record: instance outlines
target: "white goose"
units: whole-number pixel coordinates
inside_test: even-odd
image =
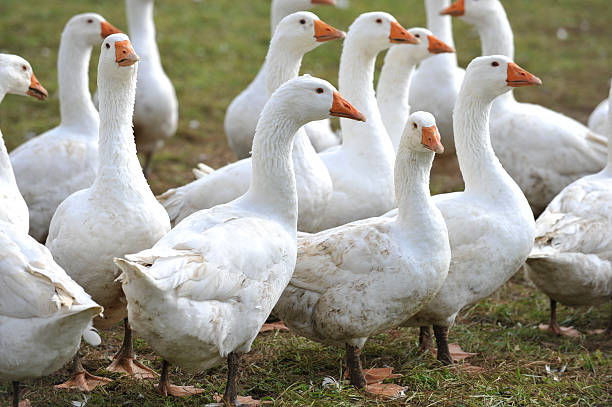
[[[344,37],[344,33],[324,23],[315,14],[308,12],[297,12],[286,17],[280,22],[271,42],[265,65],[267,91],[270,96],[281,84],[298,75],[303,55],[315,48],[323,42]],[[194,212],[228,202],[240,196],[248,190],[252,171],[252,161],[250,157],[226,166],[184,186],[170,190],[161,195],[159,199],[169,213],[172,223],[176,224]],[[332,182],[325,166],[313,148],[304,130],[300,129],[295,137],[292,155],[295,169],[299,203],[298,208],[298,227],[299,231],[312,232],[318,230],[321,214],[325,209],[332,194]]]
[[[13,407],[19,407],[19,381],[30,378],[36,378],[50,374],[62,367],[74,354],[80,343],[81,335],[93,346],[100,344],[100,338],[92,327],[92,318],[103,310],[53,261],[50,251],[27,234],[27,209],[16,187],[10,162],[0,132],[0,177],[3,194],[0,200],[0,339],[0,381],[13,380]],[[48,94],[36,79],[28,62],[16,55],[0,54],[0,101],[9,93],[32,96],[43,100]]]
[[[255,131],[259,116],[268,98],[266,79],[267,68],[265,61],[257,75],[244,91],[234,98],[227,109],[224,121],[224,128],[230,147],[239,159],[249,157],[251,150]],[[307,10],[318,4],[327,5],[335,5],[335,0],[272,0],[271,9],[271,38],[273,37],[277,26],[283,18],[296,12]]]
[[[350,27],[343,45],[339,74],[339,88],[367,118],[367,122],[361,123],[349,120],[340,119],[343,141],[340,147],[319,154],[328,170],[333,182],[333,194],[327,208],[321,215],[320,231],[353,221],[381,215],[395,206],[393,171],[395,156],[391,141],[383,123],[377,104],[373,87],[375,62],[378,54],[395,43],[415,44],[420,42],[399,24],[392,15],[382,12],[371,12],[360,15]]]
[[[512,93],[507,93],[495,102],[491,115],[491,137],[493,146],[503,166],[522,189],[536,215],[540,213],[546,206],[565,186],[579,178],[601,170],[606,162],[606,148],[607,140],[603,137],[593,133],[585,126],[571,118],[538,105],[517,102]],[[482,44],[482,55],[502,54],[512,59],[514,54],[513,35],[507,16],[499,0],[458,0],[442,13],[458,16],[478,29]]]
[[[25,201],[18,188],[10,160],[1,131],[0,132],[0,221],[12,223],[21,231],[27,234],[29,229],[29,219],[28,208]],[[29,63],[19,56],[0,53],[0,103],[7,93],[22,95],[29,95],[44,100],[47,96],[47,92],[37,80]]]
[[[234,405],[237,399],[237,371],[241,354],[249,351],[252,343],[293,273],[296,258],[297,192],[291,156],[292,140],[298,129],[310,121],[335,116],[351,117],[363,121],[363,116],[336,92],[333,86],[322,80],[306,76],[288,81],[277,89],[265,106],[258,124],[253,149],[253,170],[251,186],[246,194],[231,202],[198,212],[186,218],[152,248],[116,261],[123,271],[121,278],[128,301],[129,318],[135,329],[165,359],[159,389],[162,394],[185,395],[192,393],[194,388],[186,389],[168,384],[168,363],[174,363],[191,370],[207,369],[228,358],[228,379],[224,397],[225,402]]]
[[[168,215],[153,195],[145,179],[137,156],[132,130],[132,115],[134,102],[138,59],[127,36],[123,34],[113,34],[103,41],[98,68],[98,83],[101,120],[99,142],[100,165],[94,182],[91,187],[74,193],[61,203],[52,219],[46,244],[59,264],[105,308],[104,317],[95,319],[96,326],[108,327],[126,318],[127,314],[125,299],[119,282],[115,282],[118,272],[112,258],[148,248],[160,239],[170,228]],[[126,320],[124,342],[109,370],[123,372],[141,377],[155,376],[152,370],[134,361],[130,328]],[[81,379],[74,377],[67,384],[81,387]]]
[[[445,53],[428,59],[420,64],[414,75],[410,86],[409,103],[412,109],[430,112],[434,115],[444,144],[446,153],[454,153],[455,149],[454,144],[452,114],[456,98],[460,88],[465,72],[463,68],[458,67],[456,54]],[[425,0],[427,19],[427,26],[437,38],[454,48],[451,17],[442,15],[439,12],[450,5],[451,0]]]
[[[423,112],[416,112],[409,116],[401,141],[395,165],[395,184],[400,216],[395,218],[377,217],[354,222],[315,234],[302,236],[298,240],[298,254],[296,268],[289,284],[273,310],[292,330],[310,339],[332,345],[346,346],[347,364],[351,383],[359,389],[367,385],[361,366],[359,355],[367,337],[396,326],[412,316],[435,295],[447,276],[451,255],[446,226],[442,215],[431,199],[429,189],[429,175],[435,152],[443,152],[433,115]]]
[[[610,232],[612,224],[612,144],[608,143],[608,164],[601,172],[579,179],[565,188],[549,205],[537,220],[535,246],[527,261],[527,274],[537,287],[550,297],[551,311],[550,325],[546,328],[558,335],[574,333],[572,329],[560,327],[556,318],[556,305],[557,301],[570,306],[591,305],[612,301],[612,236]],[[612,138],[612,112],[608,111],[608,139]],[[612,316],[605,333],[612,335]],[[612,87],[609,98],[612,102]]]
[[[609,109],[610,104],[608,99],[605,99],[599,104],[591,114],[588,120],[588,125],[591,130],[596,133],[602,135],[606,134],[606,129],[607,117]]]
[[[491,145],[489,129],[489,118],[494,99],[516,87],[542,84],[538,78],[522,69],[505,56],[498,55],[475,58],[468,66],[457,100],[453,116],[456,151],[466,191],[433,196],[434,201],[444,216],[448,229],[452,255],[448,276],[435,298],[403,326],[421,326],[420,342],[423,349],[428,349],[433,346],[429,325],[433,325],[438,351],[438,360],[446,364],[452,363],[452,357],[448,347],[448,332],[461,308],[487,297],[507,281],[522,266],[533,246],[535,223],[528,202],[518,186],[500,164]],[[386,216],[395,216],[398,211],[392,211]]]
[[[383,122],[396,152],[398,149],[406,121],[410,113],[411,107],[408,103],[409,99],[409,92],[412,88],[410,84],[416,66],[431,56],[443,53],[453,53],[454,49],[434,36],[432,32],[423,28],[412,28],[407,31],[421,41],[417,45],[395,45],[390,48],[385,57],[384,63],[379,78],[376,94],[376,98]]]
[[[94,13],[78,14],[69,20],[62,33],[58,59],[58,78],[61,120],[60,125],[26,142],[11,152],[10,156],[19,188],[29,208],[30,235],[43,244],[47,236],[50,221],[58,205],[68,196],[74,192],[91,185],[95,177],[98,163],[98,151],[97,147],[99,120],[98,114],[91,100],[88,76],[89,63],[92,47],[102,41],[106,36],[119,31],[111,25],[100,15]]]
[[[165,141],[176,133],[178,122],[178,103],[174,87],[163,69],[156,41],[156,34],[153,16],[154,10],[154,0],[126,0],[126,6],[129,34],[135,50],[141,60],[139,64],[135,105],[134,110],[134,134],[138,152],[145,155],[145,160],[143,168],[145,175],[149,173],[152,157],[155,151],[162,147]]]

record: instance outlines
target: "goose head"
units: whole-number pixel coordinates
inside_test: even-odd
[[[133,48],[128,36],[122,33],[109,35],[102,43],[98,70],[99,76],[103,75],[107,78],[114,78],[118,79],[129,78],[130,75],[135,75],[137,68],[137,63],[139,59]]]
[[[48,95],[48,93],[36,78],[30,65],[26,60],[18,56],[9,54],[0,54],[0,80],[6,92],[18,95],[28,95],[36,98],[43,101]]]
[[[428,152],[432,151],[438,154],[442,154],[444,150],[436,124],[434,116],[427,112],[419,111],[411,114],[408,118],[402,135],[401,144],[414,151],[421,152]]]
[[[321,20],[314,14],[310,12],[302,11],[294,13],[283,18],[277,27],[274,35],[275,39],[291,46],[292,49],[304,54],[312,50],[322,43],[331,40],[345,38],[345,33],[327,24]]]
[[[412,28],[407,31],[418,39],[420,43],[408,46],[402,45],[394,45],[393,48],[392,58],[393,58],[406,63],[418,63],[427,58],[433,55],[443,53],[451,53],[456,51],[448,45],[434,36],[432,32],[424,28]]]
[[[509,58],[501,55],[494,55],[475,58],[467,67],[463,86],[467,86],[470,92],[474,95],[483,96],[492,99],[511,90],[512,88],[536,85],[541,85],[542,81],[539,78],[520,67]]]
[[[333,85],[326,81],[309,75],[305,75],[288,81],[277,89],[272,96],[270,100],[274,99],[291,109],[291,115],[301,123],[325,119],[333,116],[346,118],[361,121],[366,121],[365,117],[349,102],[343,98]]]
[[[478,22],[483,20],[492,15],[499,12],[500,8],[504,10],[499,0],[457,0],[448,7],[440,12],[440,14],[458,17],[471,24],[475,24]]]
[[[362,14],[353,22],[349,28],[348,35],[352,40],[361,43],[363,48],[372,50],[377,53],[388,48],[393,44],[418,44],[420,41],[399,24],[393,16],[384,12],[371,12]]]
[[[114,34],[122,32],[112,25],[100,15],[95,13],[85,13],[76,15],[69,20],[64,29],[63,35],[69,35],[82,41],[89,46],[93,46],[100,43],[100,41],[112,34]]]

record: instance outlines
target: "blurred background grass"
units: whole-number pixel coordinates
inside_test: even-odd
[[[227,145],[223,129],[223,118],[227,105],[255,76],[265,56],[269,39],[269,0],[156,0],[155,16],[158,41],[164,67],[176,87],[180,109],[179,132],[155,158],[151,184],[156,194],[192,179],[191,168],[202,159],[216,168],[235,159]],[[536,102],[560,111],[584,122],[592,110],[607,94],[608,79],[612,74],[612,14],[609,0],[504,0],[515,34],[517,63],[544,79],[544,86],[515,92],[520,100]],[[9,151],[25,140],[50,128],[59,123],[56,62],[61,31],[67,20],[74,14],[91,11],[98,12],[120,29],[127,30],[123,0],[1,0],[0,5],[0,51],[18,54],[30,61],[37,76],[50,93],[50,98],[44,103],[17,97],[7,97],[0,108],[0,123]],[[318,7],[312,10],[325,21],[345,31],[355,17],[365,11],[382,10],[392,13],[405,27],[426,25],[423,0],[351,0],[349,8]],[[323,45],[305,56],[302,71],[324,78],[336,85],[341,42],[336,41]],[[464,66],[481,53],[477,32],[463,22],[454,20],[455,41],[460,64]],[[99,49],[94,49],[90,72],[91,89],[95,90],[95,76]],[[562,41],[556,34],[564,29],[568,38]]]

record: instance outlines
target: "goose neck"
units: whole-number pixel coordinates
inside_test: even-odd
[[[495,12],[490,13],[486,19],[479,21],[476,25],[481,40],[482,56],[493,55],[504,55],[514,60],[514,44],[513,33],[506,13],[501,3]]]
[[[1,130],[0,132],[0,181],[9,182],[14,181],[14,175],[10,159],[3,137]]]
[[[89,79],[88,75],[89,65],[92,50],[92,46],[81,42],[71,32],[63,32],[61,40],[58,58],[58,80],[61,121],[61,125],[80,128],[83,134],[97,134],[99,123],[99,115],[93,104],[89,87]]]
[[[276,89],[289,80],[298,76],[302,60],[303,54],[299,52],[290,46],[283,46],[283,41],[277,38],[272,39],[265,62],[266,76],[266,85],[267,97],[269,98]]]
[[[98,72],[99,105],[100,109],[99,154],[99,168],[97,177],[94,185],[99,186],[111,183],[116,189],[119,185],[134,190],[148,189],[148,185],[145,179],[137,156],[132,127],[132,119],[135,99],[136,81],[136,68],[128,74],[121,77],[105,78],[103,73]]]
[[[400,48],[409,46],[398,45],[392,47],[387,53],[380,75],[377,88],[376,97],[383,122],[392,141],[393,145],[396,151],[403,132],[404,124],[410,112],[410,107],[408,103],[411,78],[419,59],[410,55],[405,55],[405,49]]]
[[[135,50],[144,62],[145,59],[149,64],[155,63],[157,65],[161,65],[158,48],[156,42],[156,32],[154,22],[154,4],[152,1],[134,0],[126,0],[126,9],[130,39]]]
[[[492,100],[488,97],[472,94],[464,90],[470,86],[468,82],[464,81],[462,88],[457,99],[453,115],[456,148],[460,169],[465,182],[465,191],[469,193],[476,193],[493,194],[501,189],[496,186],[504,186],[509,177],[504,170],[495,154],[491,144],[489,128],[489,122]]]
[[[443,15],[440,14],[440,11],[446,9],[450,4],[452,0],[425,0],[426,13],[427,17],[427,27],[436,37],[450,46],[454,47],[454,43],[452,29],[452,17]]]
[[[250,188],[245,196],[250,208],[260,211],[266,215],[277,218],[286,226],[293,230],[297,229],[297,190],[292,158],[293,137],[304,123],[299,123],[278,103],[271,101],[265,107],[257,126],[252,149],[252,175]]]
[[[430,176],[430,172],[434,156],[434,152],[418,152],[411,150],[406,146],[400,145],[395,165],[394,179],[395,185],[396,198],[398,206],[398,221],[404,225],[409,224],[412,226],[422,225],[429,222],[434,205],[431,199],[429,188]]]

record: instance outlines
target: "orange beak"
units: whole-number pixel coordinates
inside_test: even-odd
[[[345,33],[331,26],[320,20],[315,20],[314,25],[315,34],[314,36],[317,42],[324,42],[336,39],[341,39],[346,37]]]
[[[360,112],[345,99],[337,91],[333,93],[333,102],[332,107],[330,110],[330,114],[333,116],[347,118],[351,119],[365,122],[366,120],[365,116]]]
[[[391,27],[390,34],[389,38],[391,43],[400,43],[417,44],[421,41],[415,37],[404,28],[400,24],[396,22],[391,22]]]
[[[448,15],[456,17],[463,16],[465,13],[465,0],[457,0],[448,7],[440,12],[441,15]]]
[[[442,154],[444,152],[444,148],[440,140],[440,136],[436,125],[428,127],[422,127],[422,144],[427,148],[433,151],[438,154]]]
[[[43,100],[47,98],[48,94],[45,88],[42,86],[33,73],[32,72],[30,84],[29,88],[27,92],[27,95],[34,97],[40,100]]]
[[[138,55],[135,52],[129,40],[122,41],[118,41],[115,43],[116,57],[116,61],[119,66],[130,66],[136,63],[139,59]]]
[[[528,72],[513,62],[509,62],[507,70],[507,82],[508,86],[515,87],[520,87],[536,85],[542,85],[542,81],[536,76]]]
[[[428,35],[428,39],[429,43],[428,51],[433,54],[448,53],[453,53],[455,52],[454,48],[440,40],[436,37],[432,35]]]
[[[336,1],[334,0],[311,0],[312,5],[313,4],[330,5],[336,5]]]
[[[101,33],[102,39],[104,39],[108,36],[112,34],[120,33],[122,32],[106,21],[102,21],[104,22],[101,22]]]

